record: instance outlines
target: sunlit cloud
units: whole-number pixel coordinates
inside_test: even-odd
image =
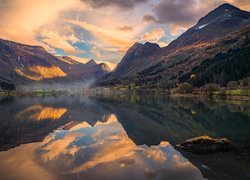
[[[108,46],[113,46],[121,48],[127,48],[131,46],[134,41],[133,37],[127,37],[124,35],[112,29],[106,29],[96,26],[96,25],[85,22],[75,21],[67,21],[75,25],[77,25],[87,30],[92,34],[99,40]]]
[[[141,37],[142,40],[146,41],[157,42],[162,38],[165,36],[165,32],[164,30],[159,28],[154,28],[156,29],[151,30],[153,31],[147,32],[143,35]]]
[[[98,1],[94,0],[32,0],[0,0],[0,38],[6,39],[32,45],[40,45],[53,54],[73,56],[77,58],[82,58],[84,62],[89,59],[93,58],[101,62],[107,62],[115,64],[119,62],[129,47],[136,41],[146,41],[157,42],[162,47],[166,45],[196,23],[200,18],[221,4],[227,2],[237,6],[245,10],[250,10],[250,5],[248,0],[216,0],[212,1],[196,0],[189,0],[185,1],[179,0],[168,1],[162,0],[102,0]]]
[[[52,31],[43,31],[39,34],[40,36],[40,40],[44,43],[51,47],[56,48],[62,49],[66,52],[70,54],[79,54],[83,52],[83,50],[80,50],[75,47],[70,43],[74,43],[79,42],[81,41],[73,34],[69,35],[70,36],[65,36],[61,35],[56,32]]]

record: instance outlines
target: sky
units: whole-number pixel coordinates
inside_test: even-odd
[[[31,45],[38,45],[42,46],[51,53],[55,55],[66,55],[74,58],[80,61],[85,62],[90,59],[94,59],[100,62],[106,62],[112,67],[121,60],[127,49],[137,42],[145,43],[146,41],[158,43],[161,47],[165,46],[190,27],[196,24],[199,19],[221,4],[226,3],[230,3],[244,10],[250,10],[250,5],[249,0],[31,0],[0,0],[0,38]]]

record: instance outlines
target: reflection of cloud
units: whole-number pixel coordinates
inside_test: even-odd
[[[97,152],[91,160],[73,170],[73,173],[77,173],[94,167],[100,164],[112,162],[117,160],[121,158],[126,158],[130,157],[134,154],[134,150],[135,146],[129,139],[120,139],[116,141],[101,149],[101,151]],[[100,146],[95,148],[101,148],[102,144],[100,144]]]
[[[117,123],[118,121],[117,122],[117,117],[113,114],[111,114],[109,118],[108,117],[107,121],[103,122],[99,121],[96,122],[95,127],[97,125],[101,125],[108,124]]]
[[[38,121],[41,120],[45,120],[49,119],[54,120],[60,119],[63,114],[67,112],[67,109],[65,108],[60,108],[48,107],[44,107],[40,105],[34,105],[30,107],[29,107],[22,111],[17,114],[16,117],[17,119],[21,119],[28,118],[30,120],[34,120]]]
[[[62,139],[54,140],[45,144],[43,148],[41,149],[45,151],[46,152],[42,154],[42,158],[46,161],[48,160],[52,160],[59,156],[61,154],[65,154],[63,155],[69,154],[73,156],[79,149],[79,147],[75,146],[70,147],[68,146],[78,138],[84,136],[82,133],[72,133],[65,135]]]
[[[145,145],[141,146],[137,146],[128,136],[122,126],[118,121],[115,115],[111,115],[106,123],[98,123],[95,125],[90,127],[86,122],[81,123],[68,130],[57,130],[46,138],[43,143],[38,143],[23,145],[17,149],[21,151],[23,150],[31,156],[26,157],[28,161],[40,166],[44,169],[43,175],[46,174],[45,168],[51,170],[60,179],[62,172],[68,177],[75,177],[76,173],[80,177],[89,177],[86,179],[100,179],[104,177],[110,178],[121,179],[127,176],[128,171],[130,176],[140,179],[145,177],[157,177],[161,178],[172,177],[169,179],[183,179],[184,177],[187,179],[202,179],[202,176],[200,172],[167,142],[163,142],[159,145],[149,147]],[[12,151],[9,151],[7,160],[13,161]],[[8,168],[14,171],[13,163],[9,163]],[[23,157],[14,156],[14,158],[21,159]],[[0,169],[5,165],[0,163]],[[40,153],[35,156],[38,151]]]
[[[147,158],[151,159],[157,163],[161,164],[165,162],[167,159],[167,158],[163,151],[159,149],[155,148],[148,148],[150,149],[146,149],[144,152]]]
[[[29,144],[23,145],[18,148],[15,148],[8,151],[2,152],[0,154],[0,169],[1,179],[26,179],[47,180],[51,180],[55,179],[55,176],[37,163],[33,160],[36,158],[35,150],[40,148],[41,143],[33,143]]]
[[[91,127],[91,125],[89,125],[85,120],[84,122],[76,125],[69,129],[72,131],[77,130],[84,128]]]

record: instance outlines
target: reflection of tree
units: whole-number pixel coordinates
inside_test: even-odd
[[[226,137],[237,142],[247,142],[250,138],[250,134],[249,130],[250,126],[250,121],[246,121],[246,119],[250,119],[250,117],[244,114],[245,113],[244,108],[236,112],[230,111],[229,105],[221,102],[217,102],[209,100],[205,101],[201,99],[187,98],[171,98],[167,96],[141,96],[137,97],[138,101],[134,101],[130,94],[127,96],[121,95],[110,97],[99,97],[99,100],[104,104],[106,103],[110,111],[117,115],[119,121],[120,121],[130,137],[138,144],[149,144],[147,145],[158,144],[162,140],[167,140],[175,144],[187,139],[203,135],[209,135],[213,137]]]

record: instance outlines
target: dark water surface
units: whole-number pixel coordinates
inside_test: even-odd
[[[35,97],[6,97],[0,99],[0,179],[43,179],[116,179],[120,180],[125,179],[202,179],[250,179],[250,102],[228,101],[216,101],[187,98],[172,98],[165,96],[157,96],[119,95],[111,97],[101,96],[96,97],[76,96],[68,96]],[[232,141],[235,147],[234,151],[205,155],[197,155],[185,152],[175,146],[181,142],[202,135],[208,135],[214,138],[225,137]]]

